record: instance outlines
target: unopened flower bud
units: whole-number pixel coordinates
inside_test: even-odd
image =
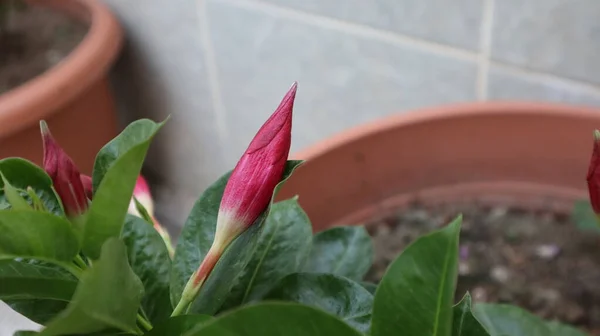
[[[43,143],[43,167],[52,180],[55,189],[62,202],[65,212],[68,217],[75,217],[84,213],[88,208],[89,204],[83,184],[80,178],[81,174],[72,160],[59,145],[52,136],[46,123],[42,120],[40,124]]]
[[[229,244],[252,225],[269,206],[276,186],[281,181],[286,165],[291,143],[292,113],[297,86],[295,82],[275,111],[259,130],[253,139],[233,170],[225,187],[218,214],[214,242],[199,267],[192,275],[185,287],[182,297],[172,315],[183,314],[196,295]]]

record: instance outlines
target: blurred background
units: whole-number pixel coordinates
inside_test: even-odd
[[[153,185],[158,204],[158,217],[170,226],[181,226],[186,214],[202,190],[225,170],[231,169],[260,125],[275,108],[293,81],[300,82],[295,110],[292,151],[297,151],[349,127],[387,115],[434,105],[463,101],[520,99],[564,102],[587,105],[600,105],[600,20],[600,2],[596,0],[302,0],[143,0],[106,0],[126,29],[127,44],[114,72],[116,92],[124,122],[140,117],[162,119],[169,115],[173,117],[154,142],[145,171]]]

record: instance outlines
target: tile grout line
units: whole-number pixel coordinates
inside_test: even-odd
[[[489,69],[491,64],[512,74],[522,76],[526,79],[542,81],[550,81],[563,85],[569,85],[600,97],[600,85],[568,78],[519,66],[496,61],[490,59],[493,21],[493,16],[495,5],[494,0],[486,0],[484,15],[491,16],[482,29],[487,31],[490,37],[481,34],[482,43],[487,44],[486,58],[482,63],[483,50],[478,53],[476,52],[425,40],[397,33],[381,30],[364,25],[344,21],[269,3],[262,0],[218,0],[219,3],[224,3],[239,8],[260,12],[280,18],[287,19],[309,25],[335,30],[355,36],[365,37],[380,41],[433,53],[440,56],[445,56],[465,61],[480,62],[487,68],[482,71],[481,80],[486,82],[482,86],[482,98],[487,99],[487,83],[489,76]],[[478,85],[475,91],[479,91]],[[478,72],[478,83],[480,81]]]
[[[520,76],[524,79],[532,80],[544,83],[552,82],[559,85],[570,86],[580,91],[593,95],[600,96],[600,85],[571,79],[552,74],[529,69],[518,66],[495,61],[490,61],[489,63],[500,70],[504,71],[506,74]]]
[[[220,84],[214,49],[210,35],[210,28],[206,5],[208,0],[195,0],[197,9],[197,15],[200,34],[200,38],[205,61],[205,65],[207,69],[207,79],[211,96],[212,107],[218,134],[221,143],[225,143],[228,137],[228,131],[226,116],[226,110],[223,101]]]
[[[480,47],[481,49],[478,58],[478,68],[476,88],[476,96],[478,100],[483,101],[488,100],[488,87],[490,63],[491,44],[492,40],[495,0],[484,0],[481,30],[480,35]]]
[[[226,3],[238,7],[262,12],[274,16],[314,26],[326,28],[352,34],[350,35],[365,37],[398,45],[413,47],[420,50],[429,51],[462,60],[475,61],[478,55],[476,52],[462,49],[439,43],[425,40],[406,35],[391,32],[356,23],[348,22],[338,19],[297,10],[265,2],[261,0],[219,0],[220,3]]]

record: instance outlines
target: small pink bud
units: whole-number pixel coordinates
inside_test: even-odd
[[[155,215],[154,214],[154,205],[150,190],[148,185],[145,179],[140,175],[138,177],[134,188],[133,195],[144,207],[151,216]],[[133,197],[129,205],[128,212],[133,215],[141,217],[141,215],[138,211]]]
[[[169,233],[161,225],[154,215],[154,205],[149,186],[143,176],[139,175],[134,188],[133,195],[128,208],[128,213],[143,218],[142,214],[138,210],[135,202],[135,198],[144,207],[151,219],[153,226],[162,238],[166,245],[170,255],[173,256],[174,252],[173,247]]]
[[[74,217],[84,213],[88,208],[88,201],[82,181],[80,172],[72,160],[59,145],[52,136],[46,123],[43,121],[40,123],[43,142],[43,167],[52,180],[55,189],[63,204],[67,217]]]
[[[297,85],[294,83],[275,111],[259,130],[238,162],[231,175],[225,188],[218,215],[215,242],[224,244],[225,246],[248,228],[266,209],[270,203],[274,189],[281,179],[286,165],[291,143],[292,114]]]

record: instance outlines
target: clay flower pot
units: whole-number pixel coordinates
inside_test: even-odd
[[[585,177],[593,142],[592,131],[600,126],[600,111],[588,108],[553,104],[508,102],[504,103],[492,102],[451,105],[391,116],[344,132],[296,154],[293,158],[307,160],[284,186],[278,198],[283,199],[298,194],[299,200],[317,230],[340,224],[355,224],[368,219],[386,216],[417,198],[424,203],[432,203],[477,200],[486,203],[531,208],[549,208],[558,212],[570,211],[575,200],[586,197]]]
[[[46,119],[56,139],[74,160],[83,173],[91,174],[95,154],[107,142],[117,134],[117,122],[114,100],[109,88],[107,73],[117,55],[122,43],[122,31],[111,12],[99,0],[28,0],[29,4],[35,6],[47,6],[63,12],[89,24],[89,29],[83,41],[59,64],[26,83],[0,95],[0,158],[12,156],[20,156],[40,164],[42,156],[42,145],[39,134],[39,120]]]

